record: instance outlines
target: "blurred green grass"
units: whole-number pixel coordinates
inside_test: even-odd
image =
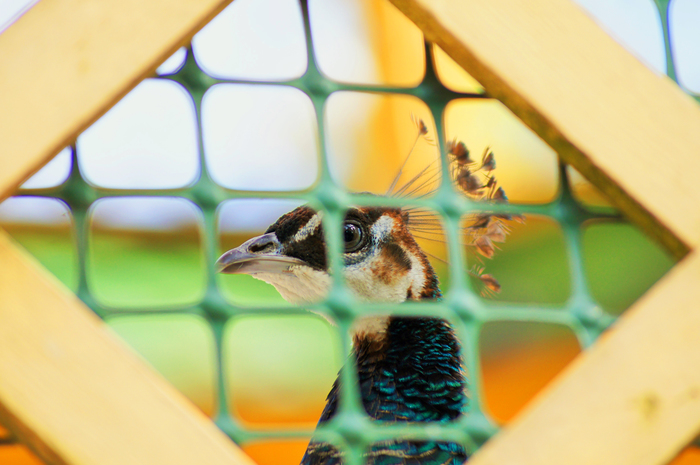
[[[150,314],[146,315],[116,315],[105,319],[115,333],[128,343],[135,351],[153,366],[170,382],[189,398],[207,415],[214,416],[216,409],[216,382],[218,378],[214,339],[209,323],[198,315],[182,314]]]
[[[77,290],[78,283],[77,260],[77,251],[72,231],[69,227],[57,226],[34,226],[11,224],[0,224],[12,237],[17,242],[28,251],[45,267],[64,284],[73,291]]]
[[[226,388],[232,401],[228,412],[251,426],[258,427],[275,424],[291,424],[312,429],[321,414],[328,393],[342,362],[340,335],[323,317],[309,313],[304,315],[245,315],[233,318],[227,322],[224,332],[223,357]]]
[[[571,280],[569,272],[569,264],[563,234],[558,224],[554,221],[545,217],[529,215],[524,224],[513,222],[507,223],[511,231],[504,244],[495,244],[500,248],[490,261],[470,252],[468,256],[469,263],[484,267],[486,272],[497,278],[502,287],[501,292],[491,297],[496,301],[539,304],[544,306],[561,305],[569,298],[571,291]],[[472,284],[475,289],[484,288],[477,279],[472,278]]]
[[[620,223],[602,222],[587,223],[584,228],[583,247],[584,267],[593,298],[609,313],[619,315],[643,294],[675,264],[673,258],[632,225]]]
[[[172,308],[196,304],[203,297],[205,289],[205,275],[200,236],[197,232],[185,231],[179,234],[175,232],[137,232],[101,229],[93,229],[90,241],[87,278],[90,289],[97,301],[109,308]]]

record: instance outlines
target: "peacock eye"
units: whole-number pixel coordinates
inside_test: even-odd
[[[348,253],[354,252],[360,249],[364,243],[364,234],[362,228],[360,224],[354,221],[346,221],[344,225],[344,232],[345,252]]]

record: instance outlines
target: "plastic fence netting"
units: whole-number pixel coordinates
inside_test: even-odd
[[[278,81],[214,79],[200,67],[192,48],[188,48],[184,65],[173,74],[160,75],[154,79],[173,81],[183,87],[194,102],[200,175],[185,189],[122,189],[98,187],[88,181],[79,162],[81,146],[71,148],[72,168],[65,183],[46,189],[23,188],[19,195],[59,199],[69,207],[73,225],[65,240],[77,242],[77,258],[58,251],[49,260],[78,262],[76,276],[61,277],[97,314],[118,326],[118,315],[195,315],[213,335],[213,361],[192,363],[202,371],[188,375],[209,378],[213,395],[198,403],[235,442],[242,444],[273,440],[307,440],[312,431],[305,426],[262,428],[238,419],[230,406],[241,402],[224,371],[231,359],[246,359],[246,350],[260,350],[227,340],[228,323],[247,316],[305,314],[309,309],[327,316],[337,324],[340,359],[352,363],[348,356],[351,349],[348,334],[357,318],[371,313],[421,315],[443,318],[453,325],[462,343],[462,354],[469,387],[469,402],[465,415],[450,424],[410,425],[380,425],[368,420],[360,401],[355,370],[344,369],[340,408],[334,419],[314,433],[319,440],[328,441],[344,451],[347,464],[362,464],[362,453],[373,443],[392,438],[431,439],[461,443],[472,453],[498,430],[507,413],[501,415],[484,400],[485,377],[496,375],[484,372],[484,347],[518,337],[507,325],[541,324],[559,328],[576,339],[580,347],[588,347],[614,320],[616,314],[632,302],[596,293],[610,276],[609,258],[646,241],[630,229],[612,209],[583,204],[572,180],[577,179],[562,163],[558,167],[558,186],[553,200],[542,203],[486,205],[470,201],[444,181],[434,195],[425,198],[397,199],[350,193],[334,179],[328,160],[327,102],[335,91],[411,96],[425,103],[434,122],[433,138],[440,149],[443,179],[450,179],[446,154],[446,109],[451,102],[468,99],[490,101],[486,94],[457,92],[445,86],[436,70],[433,47],[425,44],[426,64],[423,78],[415,87],[346,84],[331,79],[321,72],[313,40],[307,2],[300,1],[309,68],[297,79]],[[355,303],[338,279],[325,301],[295,309],[272,298],[269,304],[232,299],[213,264],[225,247],[220,218],[223,204],[232,199],[261,199],[291,199],[323,210],[330,267],[336,277],[342,266],[342,221],[349,206],[421,206],[437,212],[443,220],[448,262],[444,267],[450,281],[440,302],[393,305]],[[296,186],[285,192],[230,189],[222,186],[205,154],[203,107],[206,92],[223,83],[247,84],[251,86],[284,86],[297,89],[310,98],[317,126],[320,173],[312,188],[304,190]],[[190,271],[169,284],[175,293],[195,282],[195,289],[186,305],[165,306],[143,289],[101,287],[119,273],[151,265],[144,263],[123,264],[126,270],[115,269],[109,257],[120,253],[114,241],[104,240],[95,226],[96,204],[109,198],[132,198],[139,202],[165,198],[184,199],[196,206],[190,226],[177,233],[191,236],[202,245],[187,252],[179,242],[158,238],[164,269],[174,257],[187,261]],[[545,288],[543,302],[484,298],[477,283],[469,278],[466,252],[460,244],[460,224],[465,215],[480,211],[523,215],[556,230],[557,240],[526,246],[520,272],[527,273],[528,260],[552,271],[538,275]],[[660,270],[653,278],[639,277],[636,281],[649,280],[627,293],[636,298],[672,264],[670,260],[656,251],[654,266]],[[668,75],[675,77],[668,36],[667,3],[659,1],[657,6],[665,37]],[[538,256],[538,249],[551,246],[558,250],[558,261],[546,254]],[[330,388],[332,380],[318,389],[323,398]],[[19,241],[31,248],[31,233]],[[546,287],[565,289],[555,297]],[[146,288],[160,284],[146,280],[141,285]],[[141,240],[136,236],[119,239],[127,242]],[[194,343],[206,346],[211,342],[205,338]],[[129,340],[138,349],[138,335]],[[288,322],[273,320],[283,329]],[[173,256],[172,247],[181,247]],[[272,394],[284,397],[284,391]]]

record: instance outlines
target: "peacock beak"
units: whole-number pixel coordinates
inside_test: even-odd
[[[274,232],[250,239],[240,246],[226,252],[217,260],[216,265],[217,272],[228,274],[238,274],[279,273],[285,272],[293,265],[308,265],[304,260],[283,255],[281,251],[282,248]]]

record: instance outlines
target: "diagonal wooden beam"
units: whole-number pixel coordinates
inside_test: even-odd
[[[232,0],[42,0],[0,36],[0,153],[0,201],[8,196],[28,178],[143,79],[153,74],[157,66],[180,47],[188,43],[193,35]]]
[[[481,83],[489,94],[499,99],[559,153],[613,200],[627,216],[679,257],[699,244],[700,232],[700,155],[700,107],[670,80],[649,70],[605,33],[570,0],[391,0],[422,29],[427,39],[438,44],[458,63]]]
[[[167,382],[156,374],[123,345],[107,328],[105,324],[27,254],[14,245],[4,231],[0,230],[0,378],[0,421],[47,463],[79,465],[167,464],[250,465],[255,464],[208,419]]]
[[[0,230],[0,385],[0,421],[48,464],[186,464],[197,463],[253,465],[252,461],[189,402],[117,341],[95,315],[20,249]],[[221,0],[43,0],[0,36],[0,177],[0,200],[13,192],[26,179],[138,83],[231,1]]]

